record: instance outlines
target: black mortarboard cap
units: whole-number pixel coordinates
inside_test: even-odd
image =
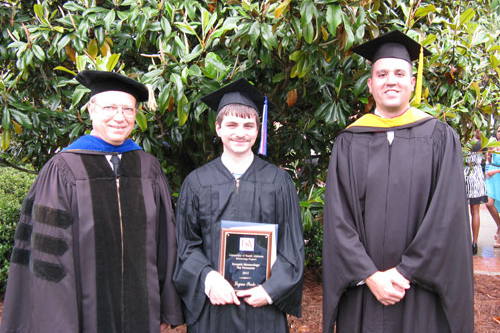
[[[373,63],[379,59],[384,58],[395,58],[402,59],[410,63],[419,58],[419,55],[421,46],[420,44],[398,30],[395,30],[391,32],[369,41],[352,49],[352,51],[360,55]],[[430,55],[432,53],[425,48],[423,48],[424,56]]]
[[[144,102],[148,100],[148,88],[143,84],[125,76],[114,72],[91,70],[84,70],[76,75],[76,80],[83,85],[91,90],[90,97],[102,92],[109,91],[122,91],[130,94],[135,97],[137,102]]]
[[[213,92],[202,97],[201,100],[203,102],[218,113],[223,107],[229,104],[242,104],[250,107],[256,110],[260,116],[262,114],[266,97],[244,78],[241,78]]]

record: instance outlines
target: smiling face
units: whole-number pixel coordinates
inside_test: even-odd
[[[94,95],[88,106],[89,114],[92,121],[93,130],[91,134],[96,136],[108,143],[116,146],[122,144],[130,135],[135,123],[135,113],[125,112],[125,109],[136,109],[136,101],[135,97],[127,93],[119,91],[107,91]],[[108,110],[114,110],[117,112],[111,112]]]
[[[369,90],[373,97],[376,103],[377,110],[383,116],[389,118],[398,116],[404,112],[409,106],[410,98],[415,86],[415,79],[412,75],[412,66],[405,60],[394,58],[381,58],[372,65],[372,74],[367,83]]]
[[[216,123],[216,131],[222,142],[225,154],[235,157],[242,157],[252,153],[251,149],[255,142],[258,135],[258,127],[256,117],[256,111],[255,114],[247,117],[238,116],[231,113],[224,115],[221,121]]]

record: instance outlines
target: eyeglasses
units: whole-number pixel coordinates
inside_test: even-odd
[[[116,105],[107,105],[103,106],[96,103],[94,103],[98,106],[99,106],[106,116],[110,117],[114,117],[117,114],[120,109],[124,117],[129,118],[135,118],[136,113],[137,109],[134,107],[127,106],[121,105],[122,106]]]

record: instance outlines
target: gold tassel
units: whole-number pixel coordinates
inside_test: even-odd
[[[423,70],[424,56],[423,48],[422,46],[420,47],[419,60],[417,74],[416,87],[415,92],[414,103],[412,104],[418,105],[421,103],[422,89],[423,74]]]
[[[146,84],[146,86],[148,90],[148,100],[147,105],[149,110],[152,111],[156,111],[157,107],[157,105],[153,88],[151,84]]]

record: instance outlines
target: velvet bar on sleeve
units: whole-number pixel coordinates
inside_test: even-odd
[[[178,259],[174,276],[174,282],[183,301],[189,332],[288,332],[286,317],[286,313],[300,317],[303,280],[304,251],[300,209],[297,194],[290,176],[285,171],[254,156],[254,162],[240,179],[238,187],[233,175],[226,169],[219,158],[194,171],[185,179],[178,199],[176,215],[178,246]],[[242,301],[240,306],[233,305],[213,306],[204,292],[205,276],[212,270],[218,269],[221,220],[226,220],[278,224],[277,259],[271,270],[271,277],[262,285],[273,301],[273,304],[258,308],[253,308]]]
[[[473,279],[471,243],[464,184],[461,149],[457,134],[447,125],[431,117],[421,116],[394,126],[385,126],[379,122],[373,126],[366,119],[342,132],[334,144],[328,173],[325,208],[323,260],[323,284],[324,298],[323,317],[324,332],[332,332],[335,323],[338,332],[473,332]],[[412,283],[403,300],[387,308],[379,303],[365,284],[359,283],[375,272],[387,270],[394,267]],[[391,145],[388,141],[386,131],[394,131],[394,139]],[[413,109],[413,114],[424,114]]]
[[[123,151],[120,163],[120,175],[117,179],[103,152],[83,150],[67,150],[56,155],[43,168],[29,192],[19,222],[13,251],[0,332],[80,333],[91,332],[160,332],[160,322],[178,325],[183,323],[181,303],[172,282],[176,251],[175,227],[168,184],[159,164],[155,158],[141,150]]]

